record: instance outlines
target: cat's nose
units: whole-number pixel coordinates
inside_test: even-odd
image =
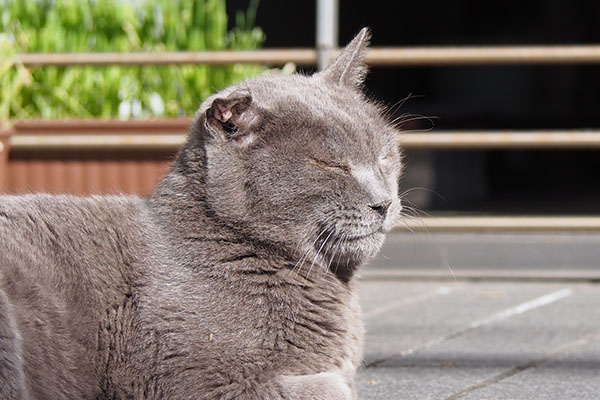
[[[386,215],[388,210],[392,203],[392,200],[388,200],[372,205],[369,207],[378,213],[379,213],[384,219]]]

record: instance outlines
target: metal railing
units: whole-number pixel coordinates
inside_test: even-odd
[[[70,129],[69,133],[43,130],[15,133],[11,139],[11,148],[16,151],[41,151],[63,149],[111,149],[120,148],[132,150],[161,150],[170,151],[177,150],[185,141],[187,134],[187,119],[183,119],[178,129],[160,131],[156,130],[155,121],[144,123],[137,122],[130,127],[121,124],[121,133],[115,133],[119,128],[107,122],[107,127],[97,126],[91,131],[83,125],[77,130]],[[600,148],[600,130],[575,130],[571,131],[489,131],[475,132],[451,131],[431,133],[399,133],[398,143],[405,149],[495,149],[558,148],[581,149]],[[113,132],[109,134],[99,135],[97,129],[103,132]],[[145,126],[156,131],[150,133],[144,129]]]
[[[402,146],[406,148],[433,149],[451,149],[455,148],[468,149],[492,149],[559,148],[579,149],[600,148],[600,130],[568,130],[560,131],[546,130],[524,131],[511,131],[505,130],[493,131],[440,131],[433,133],[401,133],[398,138]]]
[[[367,53],[365,61],[371,66],[424,66],[457,65],[538,64],[579,64],[600,63],[600,46],[595,45],[579,46],[518,46],[430,47],[407,47],[371,48]],[[30,67],[52,66],[131,65],[205,64],[210,65],[226,65],[239,63],[283,65],[289,62],[302,66],[315,66],[318,60],[318,53],[316,49],[305,48],[303,49],[270,49],[247,51],[214,51],[190,52],[136,53],[38,53],[20,54],[15,59]],[[340,50],[335,50],[332,55],[337,56]]]
[[[10,145],[14,151],[70,149],[113,149],[117,148],[175,150],[183,143],[190,119],[173,120],[162,126],[154,121],[147,123],[143,121],[128,122],[110,121],[100,128],[91,128],[89,123],[80,121],[71,124],[67,130],[64,126],[34,125],[25,123],[13,130]],[[532,64],[600,64],[600,46],[530,46],[371,48],[366,57],[366,62],[374,66],[416,66],[465,65]],[[222,65],[237,63],[253,63],[279,65],[292,62],[300,66],[313,66],[319,61],[319,52],[314,49],[272,49],[252,51],[174,52],[160,53],[31,54],[22,54],[17,57],[25,66],[110,65],[142,65],[197,64]],[[399,136],[399,142],[404,148],[427,149],[445,149],[464,148],[471,149],[494,148],[500,149],[523,148],[600,148],[600,130],[567,130],[557,131],[540,130],[536,131],[456,131],[425,133],[404,133]],[[453,217],[427,217],[416,220],[407,219],[398,229],[438,231],[509,230],[600,230],[600,216],[576,217],[487,216],[475,217],[457,216]],[[111,131],[110,135],[97,135],[102,131]]]

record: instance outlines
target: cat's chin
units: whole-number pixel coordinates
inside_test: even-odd
[[[365,263],[371,258],[377,254],[383,244],[385,237],[384,230],[380,229],[367,235],[359,236],[353,238],[345,241],[337,246],[334,246],[326,252],[330,271],[339,275],[341,274],[345,276],[351,275],[356,268]]]
[[[365,262],[372,257],[379,251],[383,244],[385,239],[386,235],[382,228],[369,235],[362,238],[354,243],[357,247],[360,254],[362,254],[362,258],[361,263]]]

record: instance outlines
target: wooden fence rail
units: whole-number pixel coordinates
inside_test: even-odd
[[[70,124],[62,131],[57,123],[49,129],[35,130],[15,130],[11,138],[11,148],[15,151],[34,151],[80,149],[94,149],[159,150],[176,151],[184,142],[187,135],[188,118],[178,122],[172,122],[165,124],[137,121],[129,126],[125,123],[107,122],[107,127],[103,128],[101,124],[84,123],[77,129],[76,124]],[[451,131],[431,133],[399,133],[398,143],[405,149],[536,149],[583,149],[600,148],[600,130],[578,131],[485,131],[474,132],[464,131]]]
[[[520,46],[402,47],[386,47],[372,48],[367,52],[366,63],[375,66],[399,66],[493,64],[573,64],[600,63],[600,45],[575,45],[561,46]],[[315,66],[318,58],[316,49],[306,48],[296,49],[269,49],[246,51],[163,52],[159,53],[29,53],[17,55],[17,60],[28,66],[111,65],[153,65],[186,64],[226,65],[238,63],[281,65],[291,62],[301,66]]]
[[[491,131],[440,131],[429,133],[402,133],[397,137],[404,148],[435,149],[452,149],[456,148],[467,149],[518,149],[533,148],[556,149],[560,148],[579,149],[600,148],[600,130],[566,130],[562,131],[552,130],[518,131],[509,131],[505,130]]]

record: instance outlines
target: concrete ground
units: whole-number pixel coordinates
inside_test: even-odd
[[[520,271],[527,279],[521,279],[518,275],[471,279],[465,273],[458,280],[433,277],[425,273],[422,279],[416,275],[414,265],[390,267],[393,254],[404,249],[393,240],[394,246],[383,252],[388,264],[373,265],[362,280],[361,297],[367,330],[365,365],[359,372],[357,380],[359,399],[600,399],[600,285],[595,279],[570,277],[563,279],[557,274],[544,277],[543,266],[535,265],[533,274],[521,265]],[[402,273],[404,268],[413,271],[408,278]],[[477,268],[468,267],[477,273]]]

